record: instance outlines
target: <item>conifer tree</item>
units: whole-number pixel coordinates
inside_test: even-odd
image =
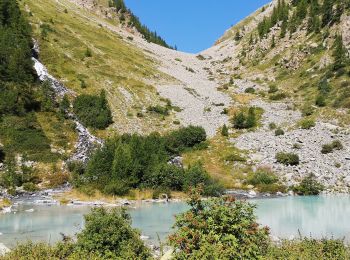
[[[334,44],[334,48],[333,55],[334,59],[333,70],[336,71],[346,66],[347,58],[347,52],[343,44],[342,35],[338,35],[335,40]]]

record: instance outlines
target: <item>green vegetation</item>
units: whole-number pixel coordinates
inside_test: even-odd
[[[165,40],[160,37],[157,33],[158,32],[152,32],[147,26],[142,24],[137,16],[134,15],[131,10],[127,8],[124,2],[124,0],[113,0],[109,1],[109,7],[115,7],[117,11],[121,13],[121,21],[125,20],[125,14],[128,14],[129,18],[128,22],[128,26],[136,28],[138,32],[142,34],[145,39],[149,42],[150,42],[163,46],[167,48],[174,48],[167,44]]]
[[[304,196],[311,195],[319,195],[320,192],[323,191],[324,188],[322,184],[318,182],[314,174],[310,174],[304,178],[300,183],[300,184],[294,187],[293,186],[293,191],[299,195],[306,195]]]
[[[206,201],[202,201],[197,190],[192,196],[188,204],[192,207],[190,210],[177,216],[175,225],[176,231],[169,238],[170,243],[174,248],[174,259],[181,259],[258,259],[265,255],[267,251],[269,242],[267,228],[262,228],[257,224],[254,212],[254,206],[246,202],[236,200],[228,198],[223,198]]]
[[[244,183],[255,186],[260,192],[268,192],[275,193],[279,191],[280,192],[284,192],[286,189],[286,187],[278,183],[280,181],[279,180],[275,173],[273,172],[268,168],[259,168],[254,172],[252,172],[248,174],[247,179]]]
[[[229,135],[228,128],[226,125],[225,123],[221,130],[221,134],[222,136],[226,136],[227,137]]]
[[[22,14],[16,1],[5,0],[0,3],[0,117],[0,137],[2,145],[2,160],[5,166],[0,173],[1,177],[1,185],[13,189],[17,186],[25,185],[24,189],[33,190],[38,182],[38,177],[31,174],[31,167],[25,167],[25,161],[32,160],[37,162],[50,163],[54,163],[59,159],[61,155],[51,153],[51,146],[54,142],[47,134],[40,118],[42,113],[47,113],[47,120],[57,118],[61,121],[61,139],[67,141],[64,130],[67,122],[59,116],[57,105],[54,100],[54,94],[49,82],[47,81],[40,84],[36,81],[36,76],[33,70],[33,63],[31,59],[32,53],[32,32],[29,24]],[[18,156],[23,159],[20,163],[14,159]]]
[[[112,118],[111,113],[106,97],[105,92],[102,90],[99,96],[87,95],[81,95],[77,97],[74,101],[73,105],[74,109],[74,112],[82,123],[87,126],[92,127],[98,129],[104,129],[109,126],[112,122]]]
[[[148,136],[130,135],[127,134],[107,140],[106,144],[92,155],[90,160],[83,172],[77,172],[73,169],[75,177],[75,185],[79,188],[86,186],[99,190],[106,194],[117,195],[125,195],[133,188],[148,188],[155,189],[160,187],[170,189],[176,191],[188,190],[191,186],[196,186],[202,183],[205,184],[205,194],[217,196],[223,192],[223,188],[217,182],[213,180],[203,168],[201,164],[197,163],[185,169],[167,163],[173,157],[184,151],[198,147],[206,140],[206,135],[203,128],[190,126],[186,128],[182,128],[165,136],[161,136],[157,133],[153,133]]]
[[[252,107],[250,107],[247,112],[243,111],[243,110],[237,113],[234,117],[232,121],[233,121],[233,125],[235,129],[248,129],[256,127],[258,124],[258,108]]]
[[[78,234],[76,243],[70,238],[64,237],[63,241],[52,246],[43,243],[39,244],[28,243],[19,245],[5,256],[0,258],[4,260],[17,259],[50,259],[54,260],[63,259],[153,259],[149,250],[140,238],[140,233],[131,227],[130,217],[124,209],[113,209],[109,210],[102,208],[93,208],[91,213],[85,216],[85,227],[82,232]]]
[[[293,153],[288,153],[280,152],[276,154],[276,158],[277,162],[282,164],[287,165],[294,166],[299,164],[299,157],[298,155]]]
[[[307,118],[306,119],[302,119],[299,123],[300,127],[303,129],[309,129],[316,126],[316,124],[315,120]]]
[[[317,260],[315,259],[331,260],[333,259],[344,260],[348,259],[350,256],[349,248],[344,244],[343,240],[325,239],[318,240],[311,238],[303,238],[299,239],[291,240],[286,240],[282,241],[281,245],[270,245],[268,256],[265,258],[269,260],[282,259],[280,260],[310,259]]]
[[[255,89],[253,87],[249,87],[245,89],[245,93],[255,94],[253,93],[255,93]]]
[[[280,128],[277,128],[275,131],[275,136],[280,136],[285,134],[284,130]]]
[[[339,140],[336,140],[331,143],[323,145],[322,148],[321,153],[324,154],[332,153],[335,150],[339,150],[343,149],[343,145],[342,144]]]
[[[272,17],[266,18],[265,16],[262,22],[258,24],[258,33],[260,37],[261,38],[262,38],[267,35],[270,29],[280,21],[284,23],[287,21],[288,17],[289,8],[285,1],[283,0],[279,0],[276,8],[275,6],[271,16]]]

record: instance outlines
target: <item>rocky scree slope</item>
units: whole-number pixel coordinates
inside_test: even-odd
[[[313,173],[326,187],[328,191],[348,192],[350,184],[349,132],[350,70],[349,61],[350,39],[350,4],[346,1],[291,1],[275,0],[226,32],[213,48],[204,51],[202,55],[212,60],[214,74],[226,87],[226,93],[232,96],[246,96],[248,101],[243,104],[236,104],[236,106],[254,106],[263,108],[264,112],[261,125],[256,131],[244,132],[230,139],[237,147],[248,151],[251,165],[271,167],[285,184],[292,185],[297,183],[308,174]],[[288,152],[298,154],[301,163],[297,166],[287,166],[277,163],[275,156],[279,152]],[[336,140],[342,143],[343,149],[327,154],[321,154],[322,146]],[[268,127],[272,123],[284,130],[286,134],[276,137],[273,131]],[[302,120],[314,121],[316,125],[304,130],[300,124]],[[318,11],[313,10],[315,4]],[[315,11],[319,20],[315,18]]]

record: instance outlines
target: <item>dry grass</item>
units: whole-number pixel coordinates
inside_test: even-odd
[[[106,90],[108,100],[111,106],[114,122],[110,128],[111,132],[137,132],[147,133],[160,129],[165,129],[173,122],[170,117],[165,120],[161,117],[146,114],[143,118],[136,117],[137,112],[160,101],[155,88],[146,83],[159,78],[164,74],[157,71],[155,62],[134,46],[127,42],[117,33],[120,29],[116,20],[106,19],[84,9],[67,0],[27,0],[19,2],[24,10],[31,10],[28,18],[31,22],[35,38],[39,40],[40,46],[40,59],[48,68],[49,72],[66,84],[69,88],[80,94],[98,94],[102,89]],[[42,24],[50,27],[46,37],[43,37]],[[85,54],[88,48],[91,52],[91,58]],[[112,133],[106,133],[98,133],[101,137]],[[82,81],[86,87],[82,89]]]
[[[10,200],[6,198],[2,198],[4,199],[0,199],[0,210],[4,209],[3,208],[11,206],[12,204]]]
[[[186,167],[198,161],[202,162],[205,168],[211,176],[217,179],[223,183],[226,188],[235,188],[240,187],[240,180],[244,177],[244,173],[250,170],[245,166],[241,165],[238,163],[228,162],[224,159],[233,154],[244,156],[244,153],[235,148],[233,144],[229,142],[227,138],[218,135],[210,140],[210,144],[208,148],[209,149],[188,152],[184,154],[184,163]]]

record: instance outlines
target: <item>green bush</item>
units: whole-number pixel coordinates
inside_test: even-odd
[[[275,136],[280,136],[285,134],[285,132],[280,128],[279,128],[275,130]]]
[[[221,135],[227,137],[229,135],[228,128],[225,123],[224,126],[223,126],[221,131]]]
[[[257,224],[254,212],[254,206],[246,202],[227,198],[222,198],[205,201],[201,201],[199,194],[193,194],[188,204],[192,207],[190,210],[177,216],[175,226],[175,230],[173,234],[169,236],[170,245],[174,248],[174,259],[187,259],[191,260],[200,259],[259,259],[266,254],[269,244],[268,229],[262,228]]]
[[[110,125],[113,121],[112,120],[111,110],[110,109],[107,101],[105,92],[103,90],[99,96],[87,95],[81,95],[77,97],[74,101],[73,108],[74,106],[74,112],[82,123],[86,126],[92,127],[98,129],[104,129]]]
[[[273,95],[270,95],[269,98],[270,100],[277,101],[287,98],[287,94],[286,94],[282,92],[281,93],[277,93]]]
[[[278,87],[275,85],[270,85],[269,88],[268,93],[272,94],[270,93],[276,93],[278,91]]]
[[[206,172],[201,163],[197,163],[192,166],[191,166],[185,171],[184,182],[184,189],[187,190],[194,187],[198,187],[203,184],[203,195],[208,196],[220,196],[224,191],[224,187],[216,181],[211,178],[207,172]]]
[[[302,119],[300,123],[299,123],[301,128],[304,129],[309,129],[316,126],[316,124],[314,120],[312,119],[303,119],[303,121]]]
[[[269,123],[269,129],[272,130],[276,129],[277,127],[277,126],[274,122],[270,122],[272,123]]]
[[[248,129],[256,127],[258,123],[256,111],[256,108],[254,107],[250,107],[248,111],[248,112],[241,111],[234,116],[233,121],[234,128],[239,129]]]
[[[255,93],[255,89],[253,87],[249,87],[245,89],[245,93],[255,94],[253,93]]]
[[[256,186],[262,184],[268,185],[271,184],[278,182],[278,178],[274,173],[269,170],[265,169],[258,169],[257,171],[249,174],[247,178],[247,184],[253,185]]]
[[[31,182],[28,182],[23,184],[23,188],[24,190],[29,192],[33,192],[38,190],[38,188],[35,184]]]
[[[299,164],[299,157],[298,155],[293,153],[288,153],[280,152],[276,154],[276,158],[277,162],[285,165],[289,165],[294,166]]]
[[[101,191],[106,194],[117,195],[121,196],[127,194],[131,188],[155,188],[160,187],[168,188],[172,190],[183,190],[188,188],[193,184],[187,177],[194,173],[198,173],[198,182],[193,185],[203,182],[209,187],[215,183],[202,168],[196,172],[193,167],[185,171],[181,168],[168,164],[169,160],[180,152],[189,149],[200,149],[206,138],[205,132],[203,128],[190,126],[170,133],[162,137],[157,133],[153,133],[147,136],[141,136],[136,134],[132,135],[127,134],[107,140],[104,146],[97,150],[91,157],[85,169],[81,175],[75,174],[74,183],[78,186],[90,186]]]
[[[150,176],[148,181],[148,185],[152,188],[155,189],[159,187],[164,187],[169,188],[172,190],[176,190],[180,191],[183,189],[184,181],[184,170],[174,165],[166,164],[162,164],[156,167],[156,168]]]
[[[305,105],[307,106],[303,106],[302,110],[301,108],[302,116],[305,116],[303,117],[308,116],[309,116],[313,114],[315,109],[311,106],[309,105]]]
[[[319,195],[320,192],[323,191],[324,187],[321,183],[318,182],[314,174],[310,174],[304,178],[300,183],[300,184],[294,187],[293,186],[293,191],[299,195]]]
[[[245,162],[246,160],[246,158],[242,157],[240,154],[236,153],[232,153],[230,154],[226,156],[225,156],[224,160],[230,162]]]
[[[316,99],[315,104],[319,107],[325,107],[326,105],[326,99],[324,95],[318,95]]]
[[[155,106],[151,106],[147,108],[147,111],[156,113],[164,116],[168,116],[169,115],[169,111],[168,107],[163,107],[159,105]]]
[[[345,245],[343,240],[325,239],[326,238],[318,240],[311,238],[301,238],[294,240],[284,240],[279,244],[270,244],[267,256],[264,258],[269,260],[282,259],[286,260],[303,259],[315,259],[334,260],[332,259],[342,260],[349,259],[350,255],[349,248]]]
[[[339,150],[343,149],[343,145],[342,144],[339,140],[336,140],[332,142],[333,143],[323,145],[322,148],[321,153],[326,154],[331,153],[335,150]]]
[[[151,257],[149,249],[144,244],[140,238],[139,232],[132,228],[131,225],[130,217],[125,210],[113,209],[109,210],[102,208],[93,208],[91,213],[85,216],[85,227],[82,232],[77,235],[76,249],[85,252],[93,252],[112,259],[150,259]]]
[[[187,148],[189,148],[201,143],[205,141],[206,139],[206,133],[205,131],[202,127],[190,126],[189,127],[181,128],[177,130],[172,132],[166,136],[165,137],[166,146],[169,151],[174,153],[178,153],[183,151]]]

